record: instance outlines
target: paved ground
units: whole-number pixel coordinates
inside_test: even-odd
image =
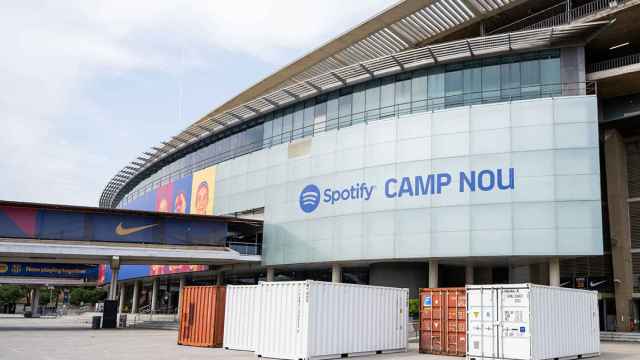
[[[100,330],[91,330],[88,317],[65,317],[57,319],[31,319],[4,317],[0,316],[0,360],[34,360],[38,359],[57,360],[107,360],[116,359],[121,360],[136,359],[171,360],[230,359],[234,360],[249,359],[257,359],[253,353],[218,349],[189,347],[176,345],[176,331],[132,329]],[[640,344],[602,343],[602,359],[613,360],[640,359]],[[391,359],[453,360],[457,358],[418,354],[417,344],[411,343],[409,353],[379,355],[357,358],[382,360]]]

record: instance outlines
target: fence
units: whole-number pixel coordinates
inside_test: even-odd
[[[575,20],[589,16],[603,10],[624,6],[624,0],[595,0],[585,4],[571,9],[567,11],[568,2],[564,1],[517,21],[490,31],[487,35],[510,32],[539,29],[564,25],[568,24]]]
[[[598,72],[630,65],[636,64],[640,64],[640,53],[616,58],[603,61],[595,63],[588,65],[587,70],[588,73]]]

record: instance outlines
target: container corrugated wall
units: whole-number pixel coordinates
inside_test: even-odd
[[[406,351],[407,343],[407,312],[408,290],[404,289],[310,281],[302,282],[283,282],[261,283],[260,298],[260,317],[256,352],[258,356],[288,359],[339,358],[345,354],[354,354],[399,351]]]
[[[502,359],[527,360],[551,359],[567,357],[585,357],[599,354],[599,331],[597,301],[597,292],[529,284],[516,284],[512,285],[493,285],[467,286],[468,316],[468,359]]]
[[[260,287],[257,285],[228,285],[226,291],[225,317],[223,347],[227,349],[251,351],[255,350],[256,333],[257,329],[259,300],[259,291]]]
[[[421,353],[436,354],[443,354],[457,356],[464,356],[466,352],[466,293],[465,288],[425,288],[420,290],[420,337],[419,350]]]
[[[531,289],[530,304],[532,336],[532,351],[534,359],[547,359],[579,355],[596,354],[600,353],[600,336],[597,292],[564,288],[560,288],[532,285]]]
[[[192,286],[183,288],[180,319],[178,334],[178,344],[205,347],[221,347],[223,340],[225,305],[225,287],[221,286]]]

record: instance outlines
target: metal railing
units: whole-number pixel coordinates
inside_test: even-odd
[[[584,95],[593,95],[597,93],[596,82],[576,82],[574,83],[562,83],[530,84],[510,88],[488,89],[445,96],[428,98],[385,106],[318,121],[300,128],[289,129],[285,132],[228,150],[198,161],[188,166],[154,179],[130,192],[124,199],[131,201],[148,192],[200,170],[227,160],[269,147],[307,137],[324,132],[351,126],[360,123],[366,123],[388,118],[422,112],[432,111],[463,106],[533,99],[548,97]]]
[[[614,8],[624,5],[624,0],[595,0],[567,11],[567,2],[564,1],[519,20],[488,32],[487,35],[518,31],[531,30],[546,28],[564,25],[568,24],[575,20],[583,18],[594,14],[602,10]]]
[[[620,57],[599,62],[587,65],[587,73],[591,73],[596,72],[603,71],[635,64],[640,64],[640,53],[635,53],[637,54],[633,54]]]
[[[230,248],[235,251],[236,251],[242,255],[261,255],[261,245],[256,243],[234,242],[227,242],[226,247]]]

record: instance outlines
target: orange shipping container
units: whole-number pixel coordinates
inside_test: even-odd
[[[466,350],[466,295],[465,288],[426,288],[420,290],[420,336],[419,351],[422,353],[446,355],[461,356],[465,356]]]
[[[205,347],[221,347],[223,340],[225,305],[226,290],[224,286],[192,286],[188,287],[184,287],[181,299],[181,308],[178,338],[178,344]]]

